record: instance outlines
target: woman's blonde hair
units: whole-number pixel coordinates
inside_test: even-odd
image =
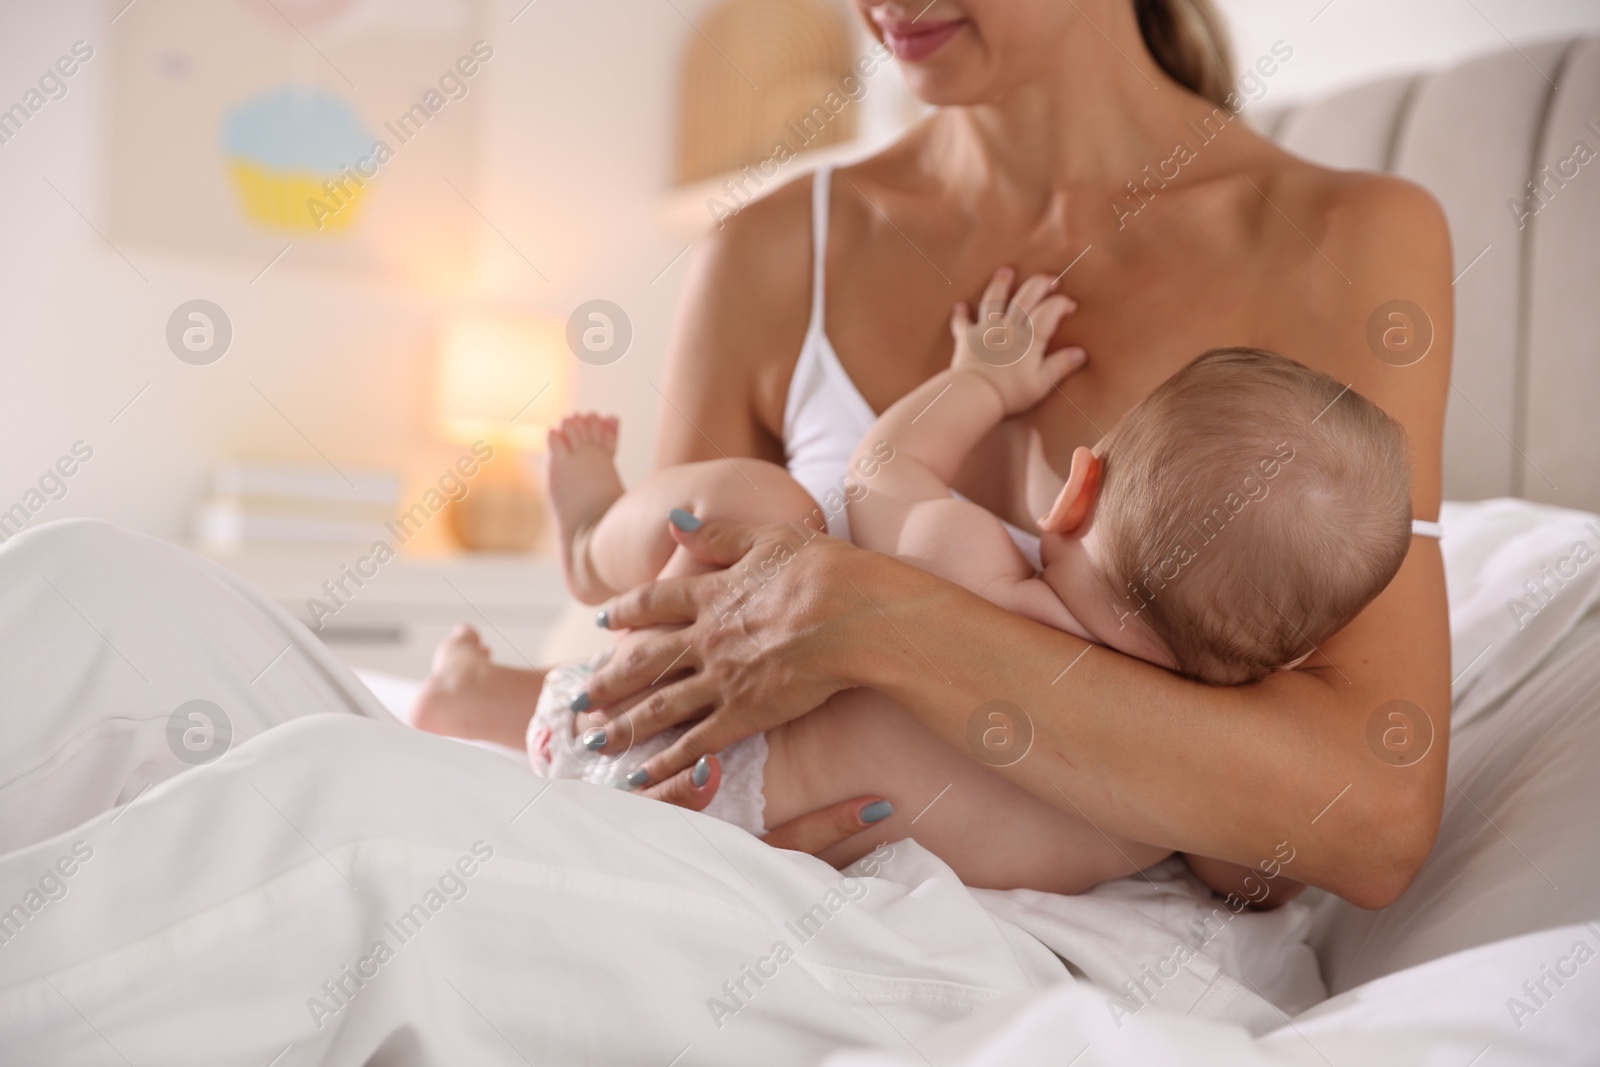
[[[1152,55],[1167,74],[1185,87],[1219,105],[1227,106],[1227,98],[1233,90],[1233,58],[1226,28],[1212,0],[1135,0],[1135,11],[1143,38]]]

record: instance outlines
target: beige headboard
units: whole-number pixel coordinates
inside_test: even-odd
[[[1307,104],[1267,112],[1252,119],[1288,149],[1330,166],[1396,172],[1432,190],[1447,211],[1454,241],[1457,312],[1453,382],[1446,427],[1444,486],[1447,499],[1512,496],[1600,511],[1600,37],[1532,44],[1475,59],[1454,68],[1374,82]],[[1529,181],[1536,183],[1542,202],[1531,197]]]

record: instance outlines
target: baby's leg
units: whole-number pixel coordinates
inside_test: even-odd
[[[878,693],[859,689],[842,692],[815,711],[767,734],[770,755],[764,772],[765,817],[768,827],[843,799],[875,792],[890,800],[896,812],[888,818],[821,855],[838,866],[854,861],[884,842],[911,837],[943,859],[967,885],[986,888],[1025,888],[1071,894],[1147,867],[1171,853],[1167,850],[1104,834],[1080,817],[1059,810],[948,745],[897,704]],[[1050,756],[1035,750],[1022,758],[1040,760]]]
[[[701,517],[753,523],[801,522],[816,510],[816,504],[780,465],[743,457],[681,465],[663,470],[626,492],[614,467],[617,420],[591,415],[568,416],[549,438],[548,484],[567,583],[576,599],[593,604],[662,575],[692,573],[704,568],[677,547],[666,527],[669,510],[679,507]]]

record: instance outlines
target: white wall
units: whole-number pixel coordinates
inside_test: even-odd
[[[562,316],[583,300],[603,296],[626,308],[636,335],[629,356],[607,368],[580,367],[577,402],[625,414],[624,466],[642,472],[653,435],[656,395],[647,383],[655,377],[684,263],[651,284],[684,245],[658,222],[674,130],[671,102],[679,45],[691,29],[669,3],[535,4],[511,24],[524,0],[491,3],[485,36],[497,50],[464,107],[481,108],[486,158],[475,203],[550,280],[546,284],[486,226],[480,231],[481,270],[448,292],[302,270],[290,254],[252,285],[262,264],[181,258],[139,247],[111,248],[103,238],[106,171],[99,140],[106,122],[109,56],[118,28],[107,20],[123,5],[78,1],[0,12],[0,97],[8,106],[76,39],[88,40],[98,53],[71,81],[67,98],[47,105],[0,152],[0,477],[0,511],[19,499],[51,463],[81,437],[96,453],[39,519],[94,514],[166,537],[186,538],[190,514],[215,457],[239,455],[319,463],[311,444],[342,463],[400,467],[417,481],[433,481],[458,450],[434,442],[427,433],[426,398],[433,331],[462,297]],[[179,363],[166,348],[163,329],[173,307],[198,296],[225,308],[234,324],[234,344],[222,361],[202,369]],[[675,0],[678,9],[696,15],[706,0]],[[150,387],[113,425],[111,418],[148,383]],[[261,398],[262,392],[281,408],[293,427]]]
[[[123,248],[146,282],[94,230],[104,227],[106,52],[73,78],[68,97],[43,109],[0,155],[0,511],[21,497],[48,466],[82,437],[96,455],[39,518],[94,514],[166,537],[182,538],[211,461],[226,454],[318,461],[300,433],[343,463],[397,466],[417,480],[432,480],[455,452],[428,438],[425,406],[432,333],[462,295],[562,315],[584,300],[602,296],[625,307],[635,326],[633,351],[610,368],[581,367],[577,403],[623,414],[625,472],[643,472],[653,436],[660,357],[684,272],[684,260],[653,281],[688,241],[665,222],[679,50],[692,30],[677,12],[699,16],[712,0],[537,2],[511,24],[526,0],[492,0],[486,35],[498,52],[466,106],[482,108],[486,165],[476,204],[550,279],[544,284],[491,230],[483,229],[481,270],[448,293],[303,271],[288,256],[252,286],[259,264],[182,259],[140,248]],[[1223,0],[1245,61],[1281,38],[1293,44],[1296,58],[1272,79],[1273,92],[1286,100],[1394,69],[1433,65],[1505,45],[1584,28],[1600,32],[1600,5],[1591,0],[1473,1],[1423,0],[1336,0],[1312,22],[1325,0]],[[107,21],[125,0],[7,5],[0,17],[0,106],[8,106],[76,39],[114,48],[116,28]],[[177,362],[164,344],[164,323],[175,305],[199,295],[220,303],[234,320],[235,346],[220,363],[200,369]],[[257,387],[285,411],[299,432],[263,401]],[[148,383],[149,389],[114,422],[110,420]]]

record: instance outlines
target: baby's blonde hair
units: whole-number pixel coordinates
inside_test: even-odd
[[[1410,547],[1410,469],[1400,424],[1362,396],[1326,376],[1280,356],[1253,348],[1223,348],[1205,353],[1169,379],[1124,417],[1097,449],[1104,475],[1094,519],[1102,576],[1117,600],[1123,624],[1141,625],[1169,651],[1179,672],[1214,685],[1252,682],[1306,654],[1353,619],[1393,578]]]

